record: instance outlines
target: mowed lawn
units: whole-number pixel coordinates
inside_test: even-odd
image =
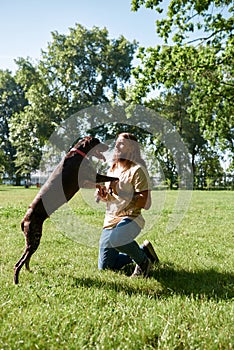
[[[179,191],[153,191],[154,206],[146,214],[146,230],[137,238],[140,244],[147,238],[155,245],[161,263],[153,267],[149,278],[129,279],[133,265],[120,272],[105,271],[101,273],[97,268],[98,248],[97,243],[100,235],[105,209],[94,204],[93,193],[89,193],[86,197],[81,193],[77,194],[66,209],[59,211],[45,222],[40,247],[31,259],[32,274],[22,269],[19,286],[13,285],[13,267],[23,253],[24,247],[24,238],[20,229],[20,223],[28,206],[38,190],[34,188],[29,189],[5,186],[0,186],[0,264],[1,270],[0,293],[0,349],[8,350],[27,349],[69,350],[90,349],[128,349],[132,350],[155,349],[192,349],[234,349],[233,285],[234,279],[234,191],[193,191],[190,203],[182,200],[178,201]],[[171,219],[175,221],[174,230],[167,229]]]

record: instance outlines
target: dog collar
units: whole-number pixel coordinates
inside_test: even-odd
[[[83,152],[78,149],[74,148],[73,148],[69,151],[72,152],[77,153],[81,155],[85,158],[87,158],[87,155]]]

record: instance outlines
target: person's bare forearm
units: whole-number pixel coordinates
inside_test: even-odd
[[[140,193],[136,193],[134,194],[135,206],[138,208],[142,208],[148,210],[150,208],[151,204],[151,196],[149,191],[145,191]]]

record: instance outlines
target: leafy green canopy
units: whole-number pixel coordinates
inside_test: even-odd
[[[213,1],[209,0],[198,1],[188,0],[172,0],[168,3],[167,1],[168,7],[163,0],[132,0],[132,7],[133,11],[137,11],[143,4],[147,8],[154,10],[162,17],[156,20],[157,32],[166,42],[171,37],[174,42],[179,43],[185,42],[191,37],[191,33],[193,33],[198,37],[194,40],[208,41],[218,45],[222,42],[227,40],[234,28],[234,19],[233,15],[234,5],[232,0],[217,0]]]
[[[211,1],[189,1],[171,0],[166,8],[165,2],[155,0],[132,0],[132,8],[135,12],[143,5],[147,8],[154,10],[159,14],[156,23],[157,33],[164,39],[165,45],[146,49],[141,47],[138,53],[141,63],[134,71],[136,82],[133,99],[139,102],[155,89],[164,89],[168,90],[183,85],[193,86],[190,93],[191,105],[188,109],[191,119],[198,121],[205,137],[214,144],[218,142],[223,149],[229,149],[233,150],[234,146],[234,80],[233,76],[234,70],[234,30],[233,1],[229,0]]]
[[[85,108],[115,99],[123,84],[130,79],[131,63],[136,47],[136,42],[130,43],[122,35],[117,39],[109,39],[107,30],[95,27],[89,30],[78,24],[75,28],[70,28],[70,32],[66,36],[57,32],[52,33],[52,41],[48,45],[47,50],[42,50],[42,57],[36,66],[27,59],[19,59],[17,63],[19,68],[16,73],[16,80],[23,87],[28,103],[24,110],[12,116],[11,138],[17,148],[16,161],[21,173],[28,174],[39,166],[41,154],[41,148],[49,138],[56,126],[75,113]]]
[[[0,69],[0,148],[1,146],[0,155],[0,171],[7,173],[11,179],[16,171],[16,168],[14,162],[14,158],[16,151],[15,145],[11,142],[10,137],[10,131],[11,117],[13,114],[23,110],[27,103],[24,92],[20,84],[18,84],[14,78],[8,70],[4,71]]]

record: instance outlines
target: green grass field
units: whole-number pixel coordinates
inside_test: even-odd
[[[140,244],[147,238],[155,245],[161,264],[153,267],[150,277],[146,279],[129,279],[133,265],[121,272],[98,271],[97,266],[98,249],[97,244],[101,229],[104,214],[102,210],[90,208],[79,192],[71,203],[75,225],[68,229],[70,233],[64,231],[65,213],[59,212],[45,222],[40,247],[31,259],[32,274],[23,268],[20,275],[20,284],[16,286],[13,282],[13,267],[24,251],[24,238],[20,230],[20,223],[30,202],[37,193],[37,189],[0,186],[0,228],[1,246],[0,263],[1,270],[0,297],[0,349],[43,349],[54,350],[105,349],[112,350],[174,349],[179,350],[186,349],[233,349],[234,345],[233,289],[234,275],[234,192],[215,191],[205,192],[194,191],[189,207],[180,224],[173,232],[167,232],[166,228],[178,196],[178,191],[158,191],[153,192],[155,203],[162,201],[163,192],[164,204],[146,213],[147,222],[153,223],[148,230],[137,239]],[[92,237],[88,246],[83,243],[85,235],[89,239],[89,226],[96,229],[96,237]],[[83,231],[84,237],[80,240],[74,238],[75,226],[81,225],[77,232]]]

